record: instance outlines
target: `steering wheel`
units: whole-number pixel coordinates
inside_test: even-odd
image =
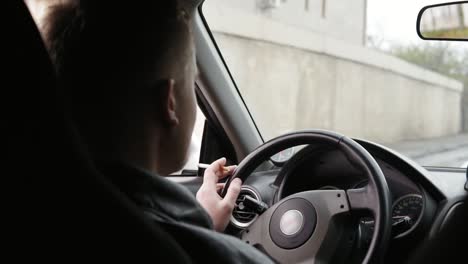
[[[227,181],[222,194],[224,195],[231,181],[237,177],[244,182],[261,163],[280,151],[298,145],[319,144],[324,146],[338,149],[343,152],[352,165],[361,171],[368,179],[368,183],[364,188],[344,190],[314,190],[297,193],[288,196],[273,205],[256,219],[241,235],[242,240],[260,249],[276,260],[282,263],[296,263],[300,262],[315,263],[329,263],[339,252],[340,244],[345,243],[342,238],[350,217],[360,215],[364,212],[372,212],[374,219],[374,230],[369,247],[362,263],[371,263],[381,262],[388,244],[391,232],[391,203],[389,191],[385,178],[379,166],[372,156],[361,146],[351,139],[337,133],[323,130],[307,130],[282,135],[263,144],[247,156],[238,166],[233,176]],[[286,183],[288,177],[285,177],[278,191],[282,193],[282,188]]]

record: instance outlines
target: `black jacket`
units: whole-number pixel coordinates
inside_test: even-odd
[[[192,193],[182,185],[172,182],[167,179],[144,170],[120,163],[99,162],[98,167],[102,173],[108,177],[115,185],[141,208],[149,218],[161,225],[165,231],[172,235],[177,242],[196,263],[273,263],[270,259],[253,247],[234,237],[219,233],[214,231],[212,222],[208,214],[199,204]]]

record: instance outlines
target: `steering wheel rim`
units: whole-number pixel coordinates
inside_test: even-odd
[[[332,146],[342,151],[353,165],[361,169],[369,180],[368,184],[365,188],[351,189],[346,191],[339,191],[335,193],[339,198],[342,194],[346,199],[340,201],[341,204],[347,203],[345,208],[341,205],[345,209],[349,209],[349,212],[360,212],[364,210],[370,211],[374,214],[375,224],[374,230],[369,248],[364,258],[363,263],[375,262],[380,262],[383,256],[389,242],[391,233],[391,202],[389,190],[384,176],[379,166],[373,157],[360,145],[350,138],[334,132],[323,130],[304,130],[283,135],[269,141],[260,146],[246,157],[242,161],[238,166],[233,176],[227,181],[221,195],[225,195],[230,183],[234,178],[239,178],[244,182],[257,167],[263,162],[275,154],[284,149],[298,145],[315,144],[323,144]],[[316,198],[321,194],[323,197],[331,195],[330,191],[322,192],[312,191],[301,194],[303,198],[309,199],[309,203],[318,203],[313,199],[322,200],[322,198]],[[263,215],[268,215],[271,219],[263,219],[263,223],[264,229],[272,224],[272,217],[274,212],[262,214],[256,221],[257,222]],[[280,203],[289,199],[297,198],[297,193],[284,198],[269,209],[276,210]],[[266,233],[271,236],[270,230],[264,230],[261,236]],[[268,238],[261,238],[269,243]],[[251,238],[255,235],[246,235]],[[315,236],[310,235],[309,240]],[[323,204],[319,206],[331,206]],[[337,214],[340,212],[332,212]],[[256,232],[249,232],[253,234]]]

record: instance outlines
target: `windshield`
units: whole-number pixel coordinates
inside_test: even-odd
[[[236,84],[265,140],[296,130],[313,128],[332,130],[353,137],[380,143],[406,155],[422,165],[456,167],[466,166],[468,159],[468,96],[463,89],[468,83],[468,44],[419,40],[416,31],[416,20],[419,10],[426,5],[437,3],[437,1],[423,0],[416,1],[398,0],[387,1],[375,0],[342,1],[338,0],[206,0],[202,10]]]

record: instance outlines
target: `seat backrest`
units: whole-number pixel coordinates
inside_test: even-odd
[[[1,23],[4,46],[1,63],[6,70],[2,75],[2,120],[6,125],[3,132],[3,150],[8,156],[1,169],[5,185],[13,195],[7,201],[9,209],[2,212],[2,217],[8,221],[8,236],[2,235],[8,242],[8,252],[14,254],[15,260],[19,258],[31,258],[36,261],[43,257],[49,260],[99,259],[116,260],[133,259],[149,259],[155,262],[170,260],[175,263],[190,263],[188,257],[178,244],[164,231],[144,217],[141,211],[104,177],[97,172],[64,109],[63,99],[57,86],[52,65],[37,28],[23,1],[2,1],[2,14],[8,14],[6,23]],[[12,183],[6,183],[5,179],[12,179]]]

